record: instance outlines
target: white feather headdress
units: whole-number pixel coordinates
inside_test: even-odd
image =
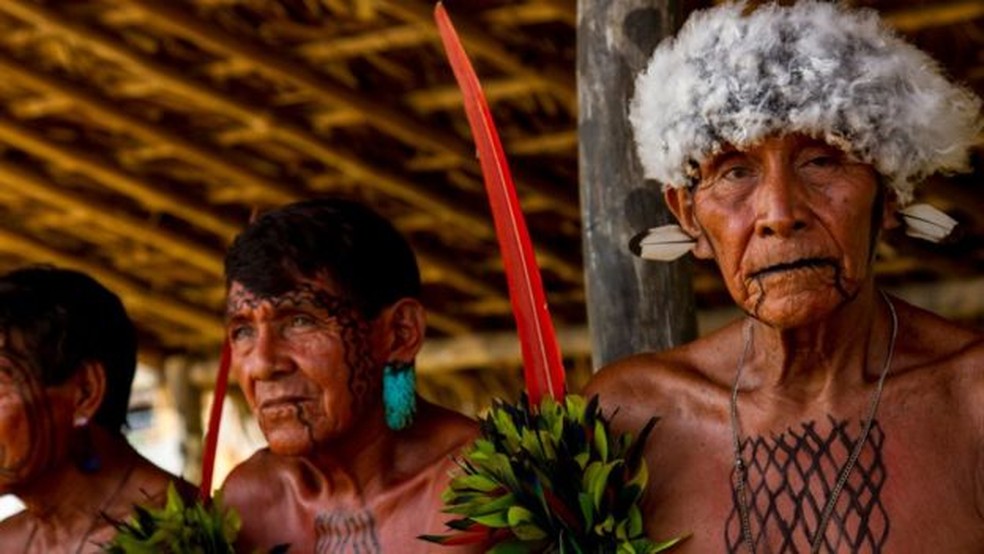
[[[948,81],[935,60],[889,31],[872,10],[851,10],[829,3],[804,0],[790,7],[765,5],[744,16],[745,3],[729,4],[693,14],[676,37],[660,43],[644,72],[639,75],[629,113],[645,175],[670,187],[686,186],[694,166],[729,143],[737,147],[749,146],[770,135],[795,132],[809,134],[845,149],[883,175],[904,206],[911,200],[914,185],[933,173],[967,170],[967,151],[982,128],[981,100],[968,90]]]

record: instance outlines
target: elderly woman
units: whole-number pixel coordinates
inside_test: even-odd
[[[588,387],[614,415],[617,427],[635,431],[653,414],[660,418],[646,450],[651,478],[645,501],[646,525],[652,537],[692,534],[680,552],[984,552],[984,337],[888,295],[876,287],[872,268],[879,233],[904,223],[898,209],[911,201],[915,184],[934,172],[960,170],[981,128],[980,100],[946,80],[932,59],[894,36],[870,11],[852,11],[827,3],[804,1],[787,7],[727,5],[695,14],[675,38],[660,45],[638,81],[630,115],[645,173],[664,184],[665,198],[683,230],[658,229],[643,242],[643,255],[665,259],[685,236],[696,257],[715,260],[732,297],[747,316],[717,332],[671,351],[638,355],[606,367]]]
[[[114,522],[129,518],[135,504],[162,504],[169,481],[176,479],[136,453],[122,434],[136,362],[136,332],[118,297],[87,275],[73,271],[48,267],[25,268],[0,276],[0,492],[17,495],[27,509],[0,523],[0,552],[63,553],[97,552],[115,533]],[[187,484],[179,481],[179,490],[191,491]]]
[[[231,366],[269,444],[235,469],[223,485],[225,498],[243,517],[239,545],[244,553],[290,543],[292,552],[455,552],[417,539],[418,535],[444,531],[441,495],[455,466],[452,458],[478,432],[473,420],[420,399],[414,389],[414,361],[425,337],[425,312],[419,300],[421,280],[414,255],[406,241],[389,222],[365,206],[348,200],[327,198],[297,203],[263,214],[236,238],[225,259],[228,285],[227,327],[231,350]]]

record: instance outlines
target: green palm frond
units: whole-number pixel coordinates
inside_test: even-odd
[[[458,532],[445,535],[426,535],[423,539],[442,544],[493,543],[492,554],[553,552],[595,554],[651,554],[669,549],[682,539],[677,539],[656,543],[646,538],[639,504],[649,478],[641,450],[657,419],[651,419],[634,440],[630,434],[614,434],[598,406],[598,400],[569,394],[560,402],[546,396],[538,407],[531,407],[525,394],[517,405],[496,401],[487,415],[480,419],[481,435],[458,462],[462,470],[444,491],[445,512],[459,516],[447,525]]]
[[[187,505],[172,483],[168,487],[166,504],[161,508],[151,508],[135,505],[134,513],[128,520],[116,523],[118,533],[111,542],[103,548],[108,554],[234,554],[233,544],[240,528],[240,519],[235,510],[224,508],[220,493],[208,504],[199,501]]]

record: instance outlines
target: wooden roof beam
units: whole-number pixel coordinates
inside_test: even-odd
[[[488,10],[483,16],[483,20],[498,23],[527,25],[541,23],[558,21],[568,25],[572,28],[576,27],[576,2],[572,0],[536,0],[531,2],[511,4]]]
[[[57,250],[22,235],[6,229],[0,229],[0,249],[16,253],[23,258],[39,263],[49,263],[85,272],[95,278],[122,298],[129,309],[162,318],[177,325],[196,330],[206,339],[217,342],[224,336],[224,328],[221,318],[217,315],[172,299],[166,299],[127,277],[100,264],[94,263]]]
[[[434,87],[413,92],[405,96],[405,101],[418,112],[427,113],[442,110],[447,110],[461,107],[463,102],[460,89],[455,85]],[[517,78],[505,78],[501,79],[491,79],[483,82],[483,90],[489,102],[514,97],[527,96],[532,93],[544,90],[542,83],[528,81]],[[504,145],[509,149],[512,143]]]
[[[26,195],[38,201],[80,214],[97,225],[111,229],[115,232],[142,243],[150,245],[176,259],[182,260],[215,277],[221,277],[223,273],[222,253],[205,248],[183,237],[123,213],[117,208],[65,188],[54,185],[45,177],[18,164],[0,160],[0,182],[18,193]]]
[[[375,128],[416,148],[424,147],[456,155],[464,164],[477,167],[473,146],[452,134],[409,116],[398,108],[378,101],[324,78],[313,71],[270,49],[224,32],[217,27],[208,25],[171,3],[157,0],[126,0],[152,18],[152,24],[194,41],[234,59],[247,60],[261,72],[287,81],[303,89],[313,91],[327,103],[352,107],[361,113],[367,122]],[[581,215],[576,203],[565,201],[563,197],[551,196],[553,209],[573,219]],[[530,194],[548,194],[550,189],[517,174],[517,184],[526,188]],[[526,68],[516,60],[511,68],[529,78],[541,79],[541,70]],[[310,142],[310,137],[299,135],[293,139],[300,143]],[[500,60],[511,56],[503,50],[497,49]],[[488,44],[484,51],[491,51],[492,47]],[[427,26],[434,27],[429,19]],[[573,75],[571,79],[573,92]]]
[[[555,66],[543,66],[531,67],[509,52],[495,39],[489,36],[481,24],[473,20],[463,13],[451,13],[452,19],[462,41],[468,50],[486,58],[502,70],[531,80],[544,82],[571,108],[577,105],[577,93],[574,73]],[[433,5],[417,0],[381,0],[379,9],[401,19],[427,25],[433,25]]]
[[[889,10],[882,13],[883,19],[900,31],[907,32],[916,32],[928,28],[948,26],[971,21],[978,18],[984,17],[984,4],[979,0],[960,0],[948,2],[939,1],[909,8]]]
[[[338,146],[325,144],[318,137],[285,122],[275,120],[261,108],[232,99],[203,85],[187,80],[179,73],[159,64],[145,56],[123,49],[118,42],[98,31],[62,17],[56,12],[42,6],[20,0],[0,2],[0,10],[44,28],[53,28],[73,36],[102,55],[139,69],[162,84],[172,87],[180,93],[187,94],[228,115],[246,122],[252,126],[266,128],[273,134],[279,135],[300,149],[384,192],[447,221],[478,238],[488,240],[495,236],[491,224],[484,214],[473,213],[438,196],[426,192],[398,176],[359,161],[356,157],[342,153]],[[132,188],[135,192],[129,195],[140,200],[149,193],[142,187],[132,187],[129,178],[86,163],[85,168],[109,178],[98,180],[125,194],[124,189]],[[579,266],[570,262],[564,255],[540,247],[537,254],[569,279],[581,275],[582,271]],[[186,207],[186,212],[169,210],[207,229],[213,229],[217,222],[206,217],[193,208],[179,202],[175,205]],[[228,240],[238,232],[239,224],[233,224],[225,231],[214,231]],[[145,199],[155,205],[166,201],[158,195]],[[579,208],[572,206],[575,214],[579,217]],[[20,133],[14,133],[12,138],[22,138]],[[64,157],[56,153],[55,158]]]
[[[416,24],[394,26],[386,29],[376,30],[366,33],[342,37],[325,37],[325,40],[301,45],[296,48],[296,52],[302,56],[314,59],[319,62],[342,59],[400,48],[407,48],[431,41],[437,36],[436,29]]]
[[[116,105],[60,79],[39,72],[0,51],[0,71],[7,72],[34,89],[67,100],[95,117],[100,123],[131,133],[142,140],[163,145],[167,151],[250,190],[249,197],[265,199],[272,203],[286,203],[299,198],[298,194],[276,181],[266,178],[227,161],[222,154],[207,146],[199,144],[186,136],[180,136],[123,112]]]
[[[187,199],[153,186],[89,154],[71,146],[52,142],[26,127],[8,118],[0,116],[0,139],[16,147],[71,171],[77,171],[95,180],[108,188],[133,199],[150,210],[167,212],[216,234],[228,241],[241,229],[240,224],[193,205]]]
[[[0,3],[0,10],[44,28],[56,29],[77,39],[102,55],[138,69],[161,85],[170,87],[178,93],[187,95],[232,118],[241,120],[250,126],[267,130],[270,136],[279,137],[295,147],[387,194],[439,217],[482,239],[488,239],[495,236],[490,221],[482,214],[472,213],[438,195],[429,193],[396,175],[372,166],[345,152],[337,145],[330,145],[308,132],[284,121],[278,121],[260,107],[234,99],[200,84],[186,79],[182,74],[160,64],[145,56],[123,49],[118,42],[100,32],[60,16],[57,12],[33,3],[13,0]],[[575,214],[579,215],[578,207],[571,206]]]
[[[207,24],[170,2],[161,2],[157,0],[127,0],[128,3],[146,14],[148,23],[190,40],[233,59],[246,60],[259,71],[286,81],[315,93],[326,103],[350,106],[363,113],[367,121],[376,128],[409,144],[419,147],[423,145],[431,149],[456,153],[464,158],[471,156],[472,152],[458,137],[443,133],[432,127],[416,121],[394,108],[367,97],[359,92],[337,84],[324,78],[289,58],[278,54],[270,48],[236,37],[215,26]]]

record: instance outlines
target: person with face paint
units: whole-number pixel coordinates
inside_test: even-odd
[[[80,272],[46,266],[23,268],[0,276],[0,493],[16,495],[26,506],[23,511],[0,522],[0,553],[95,553],[115,535],[115,523],[129,518],[136,503],[152,507],[163,504],[168,484],[174,480],[179,490],[191,496],[193,489],[138,454],[122,435],[136,363],[136,332],[119,298],[92,278]]]
[[[907,224],[909,235],[939,239],[954,222],[927,205],[911,206],[915,185],[931,174],[967,169],[968,149],[982,136],[981,101],[969,91],[946,80],[936,62],[889,31],[872,10],[853,10],[831,3],[805,0],[788,5],[731,3],[694,14],[675,38],[662,42],[637,80],[629,113],[645,175],[663,184],[665,199],[680,226],[653,229],[641,242],[641,256],[665,260],[687,250],[718,265],[728,290],[746,317],[693,342],[665,352],[634,355],[604,368],[587,387],[586,394],[598,394],[618,429],[637,430],[652,416],[660,418],[646,447],[650,479],[644,502],[645,526],[653,538],[690,534],[678,552],[984,553],[984,338],[978,330],[962,327],[883,292],[875,284],[873,265],[881,232]]]
[[[441,495],[456,464],[452,458],[478,434],[473,420],[420,399],[414,391],[414,361],[425,335],[425,311],[418,299],[421,285],[415,257],[406,241],[389,222],[358,202],[330,198],[302,201],[261,215],[236,238],[226,257],[228,338],[231,349],[231,367],[269,445],[233,470],[222,487],[225,501],[240,512],[243,523],[238,545],[246,552],[290,543],[290,552],[461,552],[417,540],[419,534],[444,532]]]

